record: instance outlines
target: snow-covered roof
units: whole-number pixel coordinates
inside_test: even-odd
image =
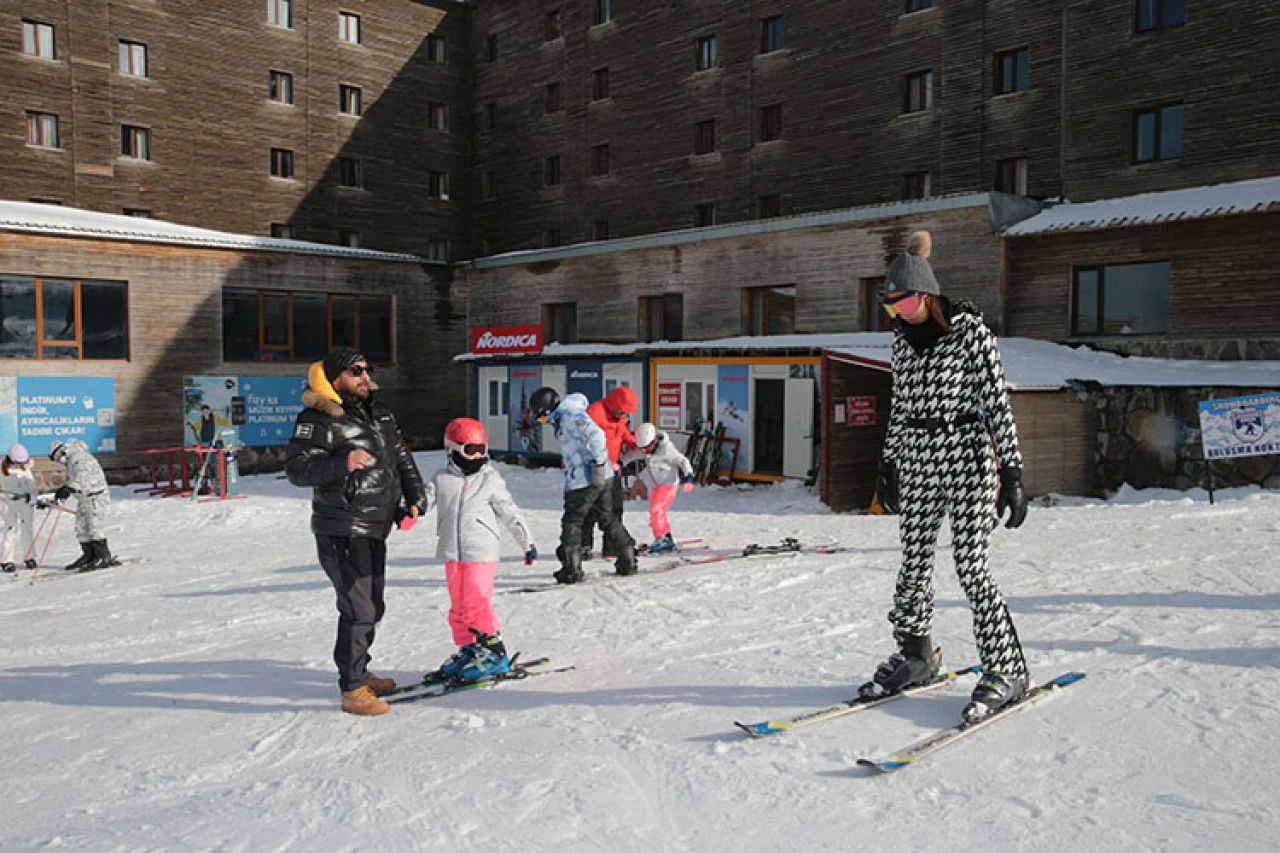
[[[1025,391],[1063,389],[1073,382],[1095,382],[1103,386],[1180,387],[1243,387],[1280,388],[1280,361],[1211,361],[1132,357],[1027,338],[1009,337],[998,340],[1007,381],[1010,389]],[[834,357],[846,356],[880,369],[889,369],[890,353],[884,346],[862,345],[832,347]]]
[[[1152,193],[1075,204],[1065,203],[1050,207],[1005,229],[1004,235],[1014,237],[1060,232],[1107,229],[1255,213],[1268,212],[1280,206],[1280,176],[1231,183]]]
[[[305,241],[223,232],[152,219],[105,213],[56,205],[0,200],[0,231],[47,234],[61,236],[235,250],[250,250],[419,263],[433,263],[412,254],[386,252]]]
[[[610,357],[615,358],[674,355],[687,352],[765,352],[783,350],[820,352],[834,347],[864,345],[874,341],[887,349],[892,343],[892,334],[887,333],[850,333],[802,334],[767,336],[738,336],[711,340],[622,344],[548,344],[540,353],[517,356],[507,354],[481,355],[466,353],[454,357],[454,361],[461,362],[530,358],[555,360]]]

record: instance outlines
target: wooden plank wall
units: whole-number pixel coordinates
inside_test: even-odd
[[[875,491],[881,454],[888,425],[892,384],[891,373],[828,358],[824,365],[830,374],[825,380],[829,395],[822,403],[823,421],[821,426],[826,436],[826,456],[821,462],[827,469],[824,475],[826,486],[824,500],[835,511],[866,510],[870,505]],[[856,427],[834,422],[834,406],[845,402],[847,396],[873,396],[877,398],[875,426]]]
[[[1091,404],[1073,401],[1067,391],[1012,392],[1011,399],[1023,461],[1023,483],[1029,494],[1034,496],[1052,493],[1081,496],[1093,496],[1098,494],[1094,473],[1096,414]]]

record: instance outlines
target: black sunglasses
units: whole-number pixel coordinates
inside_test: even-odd
[[[359,377],[366,374],[373,375],[373,367],[365,365],[353,365],[347,369],[353,377]]]

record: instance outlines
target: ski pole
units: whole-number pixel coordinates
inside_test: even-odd
[[[31,582],[34,583],[35,578],[39,571],[43,566],[46,555],[55,535],[63,513],[69,511],[62,507],[60,503],[56,502],[50,506],[58,513],[42,551],[36,567],[31,576]]]
[[[36,530],[23,556],[23,562],[30,558],[41,535],[44,527],[48,520],[49,514],[47,511],[48,507],[45,507],[46,511],[42,520]]]

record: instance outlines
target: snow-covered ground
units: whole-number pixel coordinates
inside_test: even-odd
[[[1212,507],[1203,494],[1127,492],[1108,502],[1073,500],[1033,508],[1023,529],[995,534],[993,562],[1037,677],[1083,669],[1089,677],[1052,700],[890,777],[871,777],[854,764],[956,719],[970,683],[767,740],[749,741],[732,726],[846,699],[891,646],[886,618],[898,554],[894,518],[832,515],[804,488],[706,489],[679,497],[672,515],[677,534],[722,546],[795,538],[856,546],[849,554],[753,558],[532,595],[499,595],[496,602],[509,646],[578,666],[573,672],[401,707],[375,720],[341,714],[330,655],[337,613],[308,532],[309,496],[275,477],[248,477],[246,501],[200,504],[115,491],[109,539],[116,552],[142,561],[84,576],[48,569],[0,578],[0,747],[3,751],[0,850],[217,851],[476,850],[488,851],[1171,850],[1280,850],[1280,678],[1280,493],[1224,492]],[[374,648],[378,673],[411,681],[450,653],[446,594],[431,521],[391,537],[387,613]],[[502,467],[546,555],[557,539],[560,473]],[[954,577],[944,529],[935,633],[953,666],[974,662],[969,616]],[[499,588],[548,579],[553,559],[525,569],[509,542]],[[59,566],[78,552],[65,522],[48,561]],[[642,507],[632,504],[628,526],[647,535]],[[440,466],[441,454],[418,455],[425,474]]]

